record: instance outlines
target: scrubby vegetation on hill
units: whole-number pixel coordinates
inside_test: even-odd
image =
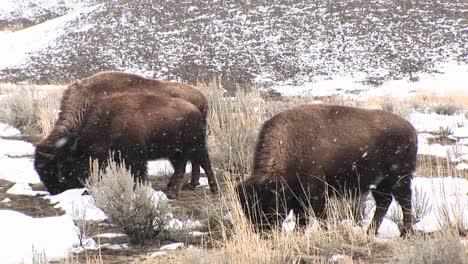
[[[83,13],[66,25],[64,33],[52,44],[31,57],[26,67],[11,68],[1,71],[0,76],[3,80],[30,80],[47,82],[85,77],[100,70],[120,69],[142,73],[156,78],[177,79],[191,83],[221,75],[225,88],[232,89],[235,84],[258,83],[267,86],[273,83],[303,83],[319,76],[326,78],[332,75],[357,73],[362,74],[361,81],[377,85],[388,79],[406,77],[415,78],[416,73],[437,71],[436,64],[451,60],[466,61],[465,41],[467,20],[466,15],[467,2],[459,0],[437,2],[431,1],[386,1],[382,0],[326,1],[309,1],[297,0],[285,2],[256,0],[252,1],[175,1],[118,0],[114,1],[103,1],[88,13]]]

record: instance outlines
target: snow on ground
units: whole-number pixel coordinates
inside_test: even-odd
[[[0,138],[0,157],[4,157],[7,156],[11,157],[16,156],[20,156],[33,155],[35,147],[30,143],[24,141],[18,140],[5,140]]]
[[[0,258],[2,263],[32,263],[33,258],[45,253],[48,260],[58,260],[62,259],[69,254],[72,247],[79,244],[76,227],[71,217],[68,215],[54,217],[34,218],[12,210],[0,210],[0,250]]]
[[[50,196],[46,196],[46,199],[49,199],[53,204],[56,203],[55,207],[65,209],[66,214],[77,220],[80,219],[92,220],[97,221],[107,219],[107,216],[100,209],[96,207],[91,196],[89,195],[82,195],[85,190],[83,187],[79,189],[72,189],[68,190],[56,195]]]
[[[394,98],[403,98],[411,95],[418,91],[432,91],[439,95],[443,95],[448,90],[468,90],[468,64],[460,64],[456,62],[451,62],[439,65],[440,74],[433,74],[421,73],[417,75],[418,81],[412,81],[407,78],[400,80],[393,80],[385,82],[378,88],[363,84],[361,81],[364,74],[356,73],[351,73],[345,76],[328,76],[311,83],[306,83],[301,86],[285,84],[273,85],[272,89],[277,91],[286,96],[321,96],[346,95],[350,98],[354,99],[358,98],[363,99],[376,96],[390,96]],[[440,88],[445,86],[445,90]]]
[[[158,160],[154,161],[149,161],[148,164],[148,175],[153,176],[155,176],[172,175],[174,172],[173,168],[171,164],[168,160]],[[191,170],[191,165],[189,162],[186,167],[186,172],[190,172]],[[199,172],[204,173],[203,167],[202,169],[201,167]]]
[[[2,0],[0,7],[0,20],[25,19],[34,20],[44,14],[44,11],[47,11],[57,13],[62,8],[73,9],[77,9],[81,7],[85,6],[85,4],[78,0],[32,0],[28,1],[6,0]]]
[[[447,129],[451,131],[457,131],[457,136],[468,136],[467,130],[464,126],[467,122],[464,114],[450,115],[441,115],[433,113],[429,114],[425,113],[412,113],[408,118],[415,128],[421,133],[425,132],[428,133],[439,133],[442,129]]]
[[[49,192],[43,191],[36,191],[32,190],[31,186],[27,183],[15,183],[7,192],[8,194],[21,195],[35,196],[38,194],[46,195]]]
[[[8,181],[20,183],[40,183],[40,179],[34,169],[33,164],[33,158],[16,158],[0,157],[0,178]]]
[[[9,125],[2,123],[0,123],[0,137],[6,137],[17,136],[21,135],[21,132],[17,129]]]

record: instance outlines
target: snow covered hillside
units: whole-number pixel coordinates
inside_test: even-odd
[[[4,28],[7,29],[13,29],[16,27],[24,27],[40,23],[49,19],[63,15],[71,10],[84,7],[87,1],[77,0],[20,0],[22,1],[14,0],[2,0],[0,4],[0,29]]]
[[[93,7],[76,12],[64,19],[29,28],[31,38],[41,37],[32,50],[23,49],[17,56],[23,59],[0,65],[0,79],[10,81],[28,80],[46,82],[84,77],[101,70],[124,70],[164,79],[176,79],[191,82],[221,75],[226,88],[231,88],[235,84],[256,82],[266,87],[273,84],[296,85],[337,76],[354,76],[356,81],[375,85],[379,85],[388,80],[404,78],[416,81],[420,72],[439,72],[441,63],[456,61],[467,64],[466,44],[468,19],[468,2],[459,0],[435,1],[392,1],[382,0],[360,1],[276,1],[175,1],[117,0],[113,1],[101,1]],[[0,35],[0,43],[10,49],[27,41],[21,31]]]

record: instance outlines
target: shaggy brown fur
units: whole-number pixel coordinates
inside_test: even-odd
[[[377,231],[387,211],[393,195],[403,209],[404,223],[403,235],[412,230],[411,197],[411,182],[416,163],[417,145],[417,132],[409,122],[397,115],[379,110],[368,110],[342,106],[320,105],[303,105],[282,112],[265,122],[260,133],[254,156],[254,166],[251,177],[236,187],[245,214],[258,226],[263,223],[270,225],[276,221],[278,214],[283,218],[291,208],[298,214],[304,225],[306,207],[311,207],[316,215],[323,216],[326,190],[338,195],[350,194],[357,196],[371,191],[377,206],[371,225]]]
[[[181,98],[195,105],[200,111],[203,117],[203,121],[206,127],[206,122],[208,107],[207,99],[205,95],[202,91],[191,85],[175,82],[167,82],[143,77],[133,74],[121,72],[114,72],[101,72],[81,80],[75,82],[68,86],[64,93],[62,98],[59,118],[49,136],[50,141],[54,141],[81,126],[82,120],[88,109],[99,97],[121,92],[130,92],[134,93],[147,92],[159,95],[165,95],[174,98]],[[188,187],[193,189],[198,185],[200,172],[199,165],[192,161],[192,178]]]
[[[67,189],[81,187],[81,181],[89,175],[89,158],[98,159],[101,166],[105,166],[110,150],[120,157],[113,157],[118,163],[121,157],[130,168],[136,179],[145,180],[147,171],[146,165],[148,160],[166,158],[170,160],[175,171],[168,185],[169,197],[174,198],[178,196],[184,174],[187,161],[193,160],[202,166],[206,172],[212,192],[217,192],[217,184],[211,167],[206,145],[205,127],[202,114],[196,106],[182,99],[146,93],[114,93],[108,96],[96,97],[88,107],[86,114],[81,117],[79,126],[60,136],[54,134],[48,137],[37,145],[35,156],[35,167],[41,179],[51,193],[57,193]],[[62,119],[56,123],[64,123]],[[64,114],[59,117],[64,119]]]

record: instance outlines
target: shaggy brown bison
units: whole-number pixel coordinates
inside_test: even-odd
[[[325,194],[327,189],[336,195],[351,194],[355,197],[366,192],[371,191],[376,203],[376,210],[371,224],[376,233],[387,211],[393,196],[403,209],[404,225],[403,235],[412,231],[412,221],[411,182],[416,163],[417,145],[417,133],[411,124],[400,116],[379,110],[370,110],[341,106],[319,105],[305,105],[295,107],[278,114],[265,122],[260,132],[255,152],[252,175],[236,187],[244,213],[257,226],[274,224],[278,216],[284,217],[290,208],[300,215],[300,224],[305,224],[305,210],[310,207],[316,215],[324,217]]]
[[[68,86],[63,95],[61,105],[60,117],[52,133],[62,134],[79,126],[81,117],[86,114],[89,105],[97,98],[119,92],[147,92],[177,98],[183,99],[195,105],[201,112],[203,117],[203,121],[206,128],[206,122],[208,107],[208,102],[206,96],[202,91],[191,85],[175,82],[162,81],[144,77],[129,73],[108,71],[95,74],[91,76],[75,82]],[[200,172],[199,165],[192,161],[192,178],[187,187],[193,189],[198,185]]]
[[[118,154],[125,162],[136,179],[145,180],[147,172],[146,164],[148,160],[164,158],[170,159],[175,171],[168,185],[169,197],[174,198],[178,196],[184,174],[187,161],[192,160],[204,168],[208,177],[210,186],[212,192],[217,192],[217,184],[211,167],[206,145],[205,127],[202,114],[196,106],[182,99],[146,93],[114,93],[108,96],[97,97],[88,105],[86,114],[82,115],[81,109],[76,110],[73,120],[64,120],[65,116],[61,115],[58,124],[64,126],[69,122],[74,122],[74,130],[64,127],[61,134],[56,130],[39,143],[36,148],[34,165],[42,181],[50,192],[54,194],[68,189],[82,186],[81,181],[89,176],[89,158],[97,159],[103,167],[107,160],[110,151]],[[120,160],[114,157],[118,163]]]

